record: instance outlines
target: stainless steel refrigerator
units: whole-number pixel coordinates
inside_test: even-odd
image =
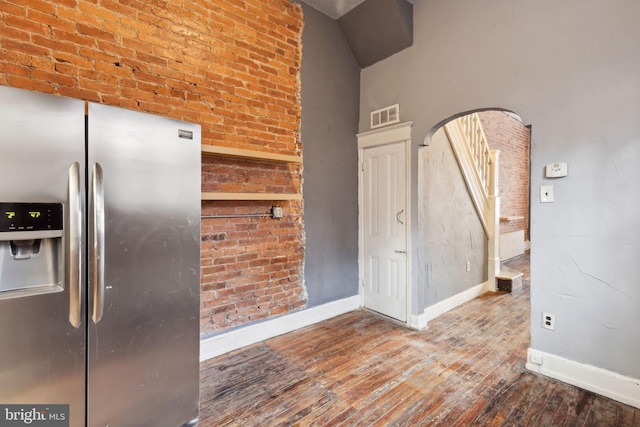
[[[198,415],[199,344],[200,210],[200,126],[114,107],[7,87],[0,87],[0,404],[31,405],[69,405],[69,426],[169,427],[194,424]]]

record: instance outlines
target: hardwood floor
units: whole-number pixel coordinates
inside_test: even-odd
[[[408,426],[427,425],[458,426],[640,426],[640,410],[527,371],[524,366],[529,341],[529,291],[528,258],[520,257],[509,264],[513,269],[526,269],[522,288],[511,294],[486,294],[429,322],[429,329],[419,332],[408,330],[380,316],[363,310],[350,313],[204,362],[201,366],[201,399],[200,426],[272,426],[283,425]]]

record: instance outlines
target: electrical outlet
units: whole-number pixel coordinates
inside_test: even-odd
[[[272,218],[282,218],[283,216],[283,207],[277,206],[272,206]]]
[[[550,313],[545,313],[544,311],[542,314],[542,327],[549,330],[555,330],[555,315]]]
[[[471,264],[470,261],[467,261],[466,264],[466,271],[469,272],[471,268]]]
[[[529,352],[529,360],[530,362],[538,365],[542,365],[543,363],[543,358],[542,354],[536,351],[530,349]]]

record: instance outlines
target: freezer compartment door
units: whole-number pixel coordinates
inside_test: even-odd
[[[88,122],[88,158],[90,190],[89,267],[88,425],[178,426],[196,417],[198,412],[199,353],[200,126],[146,114],[89,103]]]
[[[78,258],[84,250],[81,233],[84,226],[79,213],[83,208],[85,143],[84,130],[84,101],[76,100],[7,87],[0,87],[0,269],[0,400],[2,404],[43,405],[59,404],[69,405],[70,426],[83,426],[85,417],[85,333],[83,317],[84,308],[79,288],[84,272]]]

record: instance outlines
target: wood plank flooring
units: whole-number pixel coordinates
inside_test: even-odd
[[[350,313],[204,362],[201,366],[201,399],[200,426],[290,426],[294,425],[399,426],[640,426],[640,410],[527,371],[523,367],[529,342],[529,294],[528,257],[524,256],[512,260],[509,266],[525,272],[522,288],[511,294],[486,294],[431,321],[428,329],[420,332],[408,330],[380,316],[363,310]]]

